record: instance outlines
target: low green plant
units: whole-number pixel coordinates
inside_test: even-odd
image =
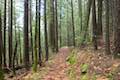
[[[72,65],[76,63],[77,61],[77,56],[75,51],[71,51],[73,52],[69,55],[71,56],[68,56],[68,58],[66,60],[68,63]]]
[[[110,80],[114,80],[114,74],[113,73],[109,73],[107,76],[108,79]]]
[[[89,76],[86,74],[84,75],[82,75],[80,80],[89,80]]]
[[[87,73],[89,66],[88,64],[82,64],[81,67],[81,72],[83,73]]]
[[[75,80],[76,78],[75,70],[72,66],[71,68],[69,68],[67,73],[70,79],[71,80]]]

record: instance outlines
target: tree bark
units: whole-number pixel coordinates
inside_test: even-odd
[[[28,28],[29,30],[28,25],[28,15],[29,17],[28,12],[28,8],[29,10],[28,6],[29,4],[28,0],[24,0],[24,65],[25,65],[27,70],[29,70],[29,41]]]
[[[12,62],[13,48],[13,43],[12,45],[13,37],[13,33],[12,35],[13,27],[12,29],[13,23],[13,0],[10,0],[9,3],[9,10],[8,8],[9,12],[8,11],[9,18],[8,16],[9,20],[9,23],[8,21],[9,27],[8,25],[8,30],[9,44],[9,49],[8,47],[9,51],[9,68],[13,67],[12,66]]]
[[[74,13],[73,4],[73,0],[71,0],[71,3],[72,13],[71,17],[72,15],[72,25],[73,37],[73,45],[75,48],[76,43],[75,45],[75,31],[74,18]]]
[[[3,57],[4,67],[6,67],[7,66],[6,61],[6,10],[7,12],[6,7],[7,0],[5,0],[4,5],[4,44],[3,53]]]
[[[98,30],[98,35],[102,35],[103,31],[102,30],[102,4],[103,0],[97,0],[98,2],[98,28],[97,32]]]
[[[105,0],[105,4],[106,12],[106,21],[105,34],[105,50],[106,54],[110,54],[111,53],[110,50],[110,41],[109,37],[110,39],[109,30],[109,0]]]
[[[45,45],[46,57],[46,61],[48,61],[49,55],[49,54],[48,50],[49,52],[48,47],[48,42],[47,29],[47,22],[46,9],[46,0],[44,0],[44,24],[45,30],[44,28],[45,32],[44,30],[45,41]]]
[[[96,16],[96,9],[95,0],[93,0],[92,7],[92,17],[93,29],[93,35],[92,36],[94,48],[96,51],[98,49],[97,44],[97,29]]]

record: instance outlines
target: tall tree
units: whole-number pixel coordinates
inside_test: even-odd
[[[37,57],[38,53],[37,45],[38,37],[38,0],[36,0],[36,16],[35,29],[35,36],[34,40],[35,38],[34,42],[35,40],[34,44],[35,42],[34,47],[34,60],[33,71],[35,71],[36,73],[37,69],[37,65],[38,61]]]
[[[0,71],[2,68],[2,56],[3,50],[3,46],[2,43],[3,45],[2,40],[2,22],[1,13],[1,9],[0,11]]]
[[[75,46],[75,31],[74,18],[74,13],[73,4],[73,0],[71,0],[71,6],[72,10],[71,8],[72,12],[72,16],[71,14],[72,18],[72,24],[73,36],[73,46]]]
[[[12,60],[12,65],[14,73],[15,73],[14,68],[15,68],[15,64],[18,66],[18,56],[17,51],[18,47],[16,46],[18,46],[18,42],[17,31],[17,27],[16,23],[17,25],[16,20],[16,10],[15,6],[16,8],[15,4],[16,2],[14,0],[13,11],[14,16],[13,14],[14,24],[14,32],[15,42],[14,47],[15,45],[13,52],[13,60],[12,58],[13,62]],[[15,62],[15,61],[16,61],[17,62]]]
[[[28,68],[29,70],[29,41],[28,28],[28,15],[29,17],[28,12],[28,8],[29,10],[28,6],[29,4],[28,0],[24,0],[24,64],[27,70]]]
[[[2,22],[1,13],[1,9],[0,12],[0,80],[4,80],[4,77],[2,69],[2,57],[3,49],[2,36]]]
[[[83,28],[82,23],[82,16],[83,18],[82,11],[82,0],[78,0],[78,4],[79,12],[80,24],[80,30],[81,32]]]
[[[103,0],[97,0],[98,4],[98,34],[101,35],[102,35],[103,31],[102,30],[102,7],[103,3],[102,5]]]
[[[56,31],[55,38],[55,44],[56,52],[58,52],[58,10],[57,9],[58,5],[57,0],[55,0],[55,33]]]
[[[19,59],[21,65],[23,61],[22,58],[22,53],[21,49],[22,51],[21,46],[21,35],[20,26],[18,30],[19,34],[18,35],[19,40],[18,44],[19,42],[19,53],[20,51]]]
[[[120,1],[119,0],[115,0],[114,3],[114,10],[115,14],[114,15],[115,19],[114,32],[114,45],[115,49],[114,50],[115,56],[119,57],[120,51],[120,36],[119,38],[120,34],[120,14],[119,16],[120,8]]]
[[[8,8],[9,12],[8,10],[9,19],[8,22],[9,20],[8,24],[9,24],[8,28],[8,32],[9,42],[9,49],[8,47],[9,51],[9,65],[10,69],[12,66],[12,62],[13,48],[13,43],[12,45],[13,38],[13,34],[12,33],[13,29],[12,25],[13,27],[13,0],[10,0],[9,3],[9,10]]]
[[[59,5],[60,7],[60,11],[59,15],[60,19],[59,20],[59,30],[58,28],[59,36],[59,42],[60,46],[59,44],[60,48],[62,45],[62,38],[61,31],[62,19],[62,12],[61,14],[62,10],[62,7],[61,2],[62,2],[61,0]]]
[[[4,43],[3,56],[4,56],[3,59],[4,63],[4,67],[6,67],[6,10],[7,12],[6,7],[7,0],[4,0]]]
[[[66,12],[67,16],[67,22],[66,20],[67,26],[67,45],[70,46],[71,46],[71,42],[72,43],[70,38],[71,26],[69,26],[70,22],[69,24],[69,6],[70,5],[66,5],[67,12],[66,10],[67,14]],[[67,1],[67,4],[69,3],[69,0],[65,0]]]
[[[87,36],[88,29],[89,25],[89,21],[90,15],[92,4],[92,0],[88,0],[87,9],[87,10],[85,18],[86,21],[84,26],[85,26],[84,30],[83,31],[83,38],[81,42],[81,44],[84,44],[85,41]]]
[[[46,0],[44,0],[44,24],[45,30],[44,28],[45,32],[44,30],[45,41],[45,45],[46,57],[46,61],[48,61],[49,56],[48,43],[48,38],[47,33],[48,35],[47,30],[47,22],[46,9]]]
[[[55,25],[55,9],[54,0],[50,0],[50,3],[49,8],[50,6],[49,11],[49,18],[50,16],[49,21],[49,38],[50,46],[53,52],[55,51],[55,28],[56,30]]]
[[[109,37],[110,39],[109,30],[109,0],[105,0],[105,4],[106,12],[106,21],[105,34],[105,50],[106,54],[110,54],[111,53],[110,50],[110,41]]]
[[[97,29],[96,16],[96,9],[95,0],[93,0],[92,7],[92,19],[93,27],[92,31],[93,31],[92,37],[93,41],[94,49],[97,50]]]
[[[41,56],[42,58],[41,53],[42,55],[41,42],[41,0],[39,0],[39,5],[38,14],[39,20],[38,18],[39,22],[39,25],[38,23],[39,28],[38,31],[39,29],[38,34],[39,32],[38,37],[39,49],[39,65],[41,66],[42,65],[42,61]]]
[[[33,35],[32,30],[33,32],[32,27],[32,15],[33,17],[32,12],[32,0],[29,0],[29,22],[30,34],[30,49],[32,62],[33,64]]]

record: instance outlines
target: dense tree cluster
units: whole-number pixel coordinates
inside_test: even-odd
[[[55,53],[59,51],[59,49],[63,46],[67,46],[72,47],[70,46],[78,47],[85,46],[91,44],[93,45],[94,50],[100,49],[100,47],[104,48],[106,54],[113,54],[113,55],[118,57],[120,54],[120,18],[119,11],[120,13],[120,1],[118,0],[28,0],[20,1],[19,5],[24,4],[22,7],[16,8],[17,1],[15,0],[0,0],[0,6],[1,4],[0,11],[0,70],[8,68],[14,71],[15,73],[16,68],[21,67],[25,67],[28,71],[32,65],[33,66],[33,70],[37,72],[37,67],[38,63],[41,67],[44,61],[48,61],[49,57],[49,56],[53,55],[50,53]],[[23,16],[19,14],[23,14],[24,16],[23,20],[18,21],[19,18]],[[20,26],[21,21],[23,22]],[[23,11],[18,11],[21,10],[24,9]]]

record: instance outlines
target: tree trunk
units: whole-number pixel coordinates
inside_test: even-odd
[[[55,22],[56,20],[55,27],[56,30],[54,31],[56,32],[55,37],[55,44],[56,52],[58,52],[58,11],[57,13],[58,9],[57,11],[58,4],[57,6],[57,0],[55,0]]]
[[[4,5],[4,46],[3,53],[3,57],[4,67],[6,67],[7,66],[6,61],[6,6],[7,0],[5,0]]]
[[[38,10],[39,16],[39,26],[38,24],[39,28],[39,32],[37,33],[39,33],[38,37],[39,49],[39,63],[40,67],[42,64],[42,60],[41,57],[42,59],[41,53],[42,55],[41,42],[41,0],[39,0],[39,12]]]
[[[78,0],[79,13],[80,23],[80,32],[81,32],[83,28],[82,23],[82,0]]]
[[[62,28],[61,30],[62,26],[61,27],[62,23],[62,15],[61,10],[62,12],[62,8],[61,4],[62,6],[61,1],[59,7],[60,5],[60,13],[59,18],[60,16],[59,23],[59,42],[60,46],[59,44],[60,48],[62,45],[62,33],[61,35]]]
[[[34,42],[35,40],[34,44],[35,42],[34,47],[34,60],[33,71],[37,72],[35,71],[37,71],[37,66],[38,60],[37,56],[38,52],[37,46],[38,36],[38,0],[36,0],[36,21],[35,25],[36,23],[35,28],[35,36],[34,40],[35,38]]]
[[[44,30],[45,42],[45,46],[46,56],[46,60],[47,62],[49,57],[48,46],[48,42],[47,29],[47,22],[46,9],[46,0],[44,0],[44,24],[45,30],[44,28],[45,32]]]
[[[109,0],[105,0],[105,4],[106,12],[106,20],[105,33],[105,50],[106,54],[110,54],[111,53],[110,50],[110,41],[109,37],[110,39],[109,32]]]
[[[50,0],[50,4],[49,8],[50,6],[49,13],[49,17],[50,15],[49,22],[49,36],[50,46],[53,52],[55,51],[55,37],[56,39],[55,34],[56,29],[55,26],[55,10],[54,6],[55,8],[54,4],[54,0]]]
[[[0,12],[0,80],[4,80],[4,77],[2,69],[2,59],[3,49],[2,36],[2,22],[1,13],[1,9]]]
[[[32,0],[29,0],[29,22],[30,34],[30,48],[31,56],[32,64],[34,60],[32,59],[34,59],[33,56],[33,39],[32,26]]]
[[[91,12],[92,0],[88,0],[87,12],[85,18],[86,21],[84,30],[83,31],[83,38],[81,42],[81,45],[84,45],[85,43],[85,42],[87,35],[89,24],[90,12]]]
[[[93,29],[93,33],[92,37],[93,41],[94,49],[97,50],[97,29],[96,16],[96,9],[95,0],[93,0],[92,6],[93,4],[92,9],[92,17]]]
[[[12,31],[14,30],[12,29],[13,23],[13,14],[12,16],[13,12],[13,0],[10,0],[9,3],[9,9],[7,10],[9,10],[8,14],[9,16],[9,20],[8,24],[9,24],[8,30],[9,44],[9,49],[8,47],[9,51],[9,66],[11,69],[12,65],[12,61],[13,49],[13,42],[12,44],[13,38]]]
[[[24,0],[24,64],[27,70],[29,70],[29,41],[28,28],[28,15],[29,17],[28,12],[28,6],[29,4],[28,0]]]
[[[71,17],[72,15],[72,24],[73,36],[73,45],[75,48],[75,32],[74,19],[74,13],[73,4],[73,0],[71,0],[71,3],[72,13]]]
[[[116,14],[115,16],[115,20],[114,33],[114,48],[115,46],[114,52],[116,57],[120,57],[120,14],[119,16],[120,10],[120,1],[118,0],[113,1],[115,2],[114,6],[116,7],[114,9],[116,10],[114,10]]]
[[[98,30],[98,35],[102,35],[103,31],[102,30],[102,1],[104,0],[97,0],[98,2],[98,28],[97,32]]]
[[[0,12],[0,69],[2,69],[2,57],[3,49],[2,36],[2,22],[1,13],[1,9]]]

